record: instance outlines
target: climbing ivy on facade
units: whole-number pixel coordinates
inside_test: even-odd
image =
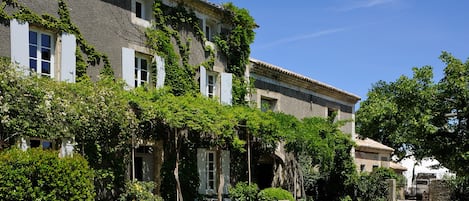
[[[69,9],[65,1],[63,0],[58,0],[58,11],[59,19],[49,14],[44,14],[40,15],[34,12],[29,8],[15,0],[5,0],[0,5],[0,22],[5,25],[9,25],[10,20],[14,19],[39,25],[47,29],[74,34],[77,40],[76,63],[77,61],[76,72],[78,78],[86,77],[86,69],[90,66],[99,65],[102,61],[103,65],[103,68],[101,72],[102,75],[113,76],[115,75],[111,67],[109,59],[107,55],[96,50],[97,49],[85,40],[78,27],[71,21]],[[5,11],[6,5],[16,9],[15,12],[10,14]],[[85,60],[83,54],[85,54],[87,59]]]

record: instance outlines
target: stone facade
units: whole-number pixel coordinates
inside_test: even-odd
[[[318,81],[287,70],[277,66],[264,62],[252,58],[249,68],[249,76],[255,79],[254,84],[255,91],[249,99],[257,105],[257,107],[262,108],[263,103],[270,102],[272,111],[278,111],[295,116],[300,119],[307,117],[328,117],[333,112],[337,112],[337,120],[346,120],[351,121],[342,127],[342,131],[355,137],[355,104],[361,99],[358,96]]]

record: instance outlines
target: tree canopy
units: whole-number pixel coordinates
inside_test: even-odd
[[[433,81],[433,67],[427,66],[419,68],[413,68],[413,77],[402,76],[393,82],[380,81],[374,84],[368,94],[368,98],[360,104],[360,108],[357,112],[357,129],[359,134],[364,137],[370,137],[394,148],[397,155],[401,160],[411,153],[418,159],[425,157],[434,157],[444,166],[460,174],[467,174],[467,165],[469,161],[468,130],[467,122],[469,115],[469,60],[464,63],[447,52],[443,52],[440,58],[446,65],[443,78],[438,82]]]

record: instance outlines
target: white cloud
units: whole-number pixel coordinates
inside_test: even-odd
[[[366,8],[370,8],[386,4],[392,3],[397,0],[366,0],[364,1],[359,1],[353,4],[347,5],[336,10],[341,11],[349,11],[357,9]]]
[[[296,42],[304,40],[311,39],[327,35],[333,34],[339,32],[345,31],[347,29],[343,28],[338,28],[334,29],[331,29],[323,30],[307,34],[294,36],[289,37],[277,40],[270,43],[264,45],[260,45],[259,48],[268,48],[284,44]]]

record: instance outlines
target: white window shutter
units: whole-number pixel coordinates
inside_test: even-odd
[[[74,83],[75,82],[76,70],[76,39],[75,35],[66,33],[64,32],[61,36],[62,40],[61,47],[61,73],[60,77],[61,81],[65,81],[67,82]]]
[[[203,96],[208,96],[207,91],[207,75],[205,67],[201,66],[200,67],[200,91]]]
[[[122,50],[122,78],[128,86],[130,88],[134,88],[135,86],[135,50],[128,48],[123,47]]]
[[[30,71],[29,70],[29,26],[28,22],[20,22],[15,19],[11,19],[13,20],[10,20],[10,29],[11,51],[11,58],[12,62],[19,64],[20,68],[24,68],[25,73]]]
[[[164,58],[161,57],[157,55],[155,55],[156,66],[157,74],[156,87],[159,88],[163,87],[164,86],[165,76],[165,63]]]
[[[60,157],[73,156],[73,152],[74,148],[73,139],[67,138],[63,138],[62,141],[60,151]]]
[[[232,74],[230,73],[222,73],[221,76],[221,93],[220,97],[222,105],[223,104],[232,105]]]
[[[228,189],[230,185],[230,152],[226,150],[223,150],[222,153],[222,172],[224,179],[223,193],[226,194],[228,194]]]
[[[197,151],[197,165],[199,177],[199,188],[198,190],[199,194],[205,194],[206,188],[207,179],[206,176],[206,165],[207,167],[206,160],[206,149],[198,148]]]
[[[27,140],[25,138],[21,137],[18,144],[19,148],[23,151],[26,151],[29,147]]]

